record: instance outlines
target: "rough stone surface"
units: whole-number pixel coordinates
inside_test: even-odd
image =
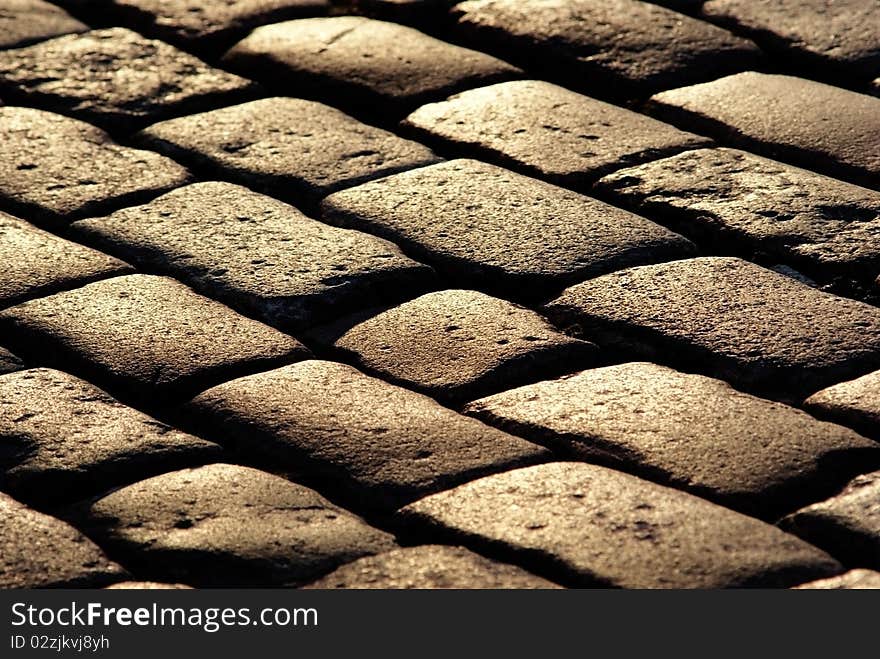
[[[0,374],[11,373],[23,369],[24,366],[21,360],[4,348],[0,347]]]
[[[678,129],[643,115],[581,95],[543,81],[524,80],[508,82],[464,92],[445,101],[424,106],[409,116],[403,124],[425,140],[433,140],[464,155],[490,159],[565,186],[582,187],[604,173],[707,144],[710,140]]]
[[[379,180],[333,194],[322,203],[323,219],[333,224],[369,231],[391,240],[460,281],[495,290],[513,290],[514,296],[539,295],[579,280],[632,265],[657,262],[690,255],[695,249],[689,241],[647,220],[585,196],[487,164],[471,160],[454,160]]]
[[[0,52],[0,92],[6,98],[28,104],[35,104],[97,124],[112,130],[127,132],[148,123],[172,116],[205,109],[211,105],[233,102],[251,95],[257,90],[254,83],[227,72],[213,68],[196,58],[160,41],[151,40],[124,28],[110,28],[77,35],[64,36],[23,48]]]
[[[563,335],[539,315],[515,304],[474,291],[462,290],[446,290],[425,295],[375,316],[354,327],[336,341],[335,346],[353,355],[360,365],[384,378],[444,400],[463,401],[531,381],[563,374],[591,364],[595,358],[595,345]]]
[[[28,108],[0,107],[0,161],[9,165],[0,169],[0,203],[23,217],[57,225],[74,218],[99,212],[104,209],[144,200],[187,182],[190,176],[185,169],[171,160],[150,152],[117,145],[101,130],[82,122],[59,115]]]
[[[880,3],[861,0],[732,0],[710,0],[702,5],[702,15],[740,33],[746,33],[766,48],[789,58],[800,58],[805,66],[832,65],[841,73],[854,77],[873,77],[880,73]]]
[[[234,442],[241,450],[260,451],[271,458],[273,464],[301,472],[364,508],[390,511],[416,498],[486,474],[547,459],[546,450],[458,414],[421,395],[364,375],[348,365],[312,360],[222,384],[199,395],[187,407],[187,412],[210,427],[207,436]]]
[[[804,407],[815,415],[852,427],[869,436],[880,439],[880,370],[858,378],[835,385],[813,394],[804,402]]]
[[[339,104],[397,111],[409,109],[430,100],[436,100],[464,89],[518,77],[519,69],[486,54],[445,43],[409,27],[355,16],[296,20],[258,28],[224,55],[224,63],[235,70],[259,77],[274,85],[293,85],[299,95],[316,95]]]
[[[863,569],[854,569],[839,576],[815,581],[795,587],[798,589],[817,589],[822,590],[853,589],[880,589],[880,572]]]
[[[880,308],[819,291],[788,277],[736,258],[705,257],[620,271],[573,286],[546,307],[552,318],[595,340],[602,347],[647,359],[688,367],[773,398],[796,401],[820,388],[880,367]]]
[[[662,118],[777,159],[790,161],[805,167],[874,187],[880,187],[880,99],[812,81],[788,76],[746,72],[706,83],[660,93],[651,98],[649,107]]]
[[[828,495],[854,475],[880,463],[880,446],[844,427],[818,421],[800,410],[738,392],[722,381],[684,373],[649,363],[629,363],[585,371],[573,376],[522,387],[471,403],[464,410],[491,424],[550,447],[558,453],[618,468],[676,487],[747,513],[771,518]]]
[[[841,493],[826,501],[808,506],[784,518],[780,523],[781,527],[825,549],[848,565],[880,569],[880,472],[874,472],[854,478]]]
[[[841,572],[840,566],[829,555],[769,525],[679,491],[666,488],[618,471],[581,463],[552,463],[492,476],[428,497],[406,507],[400,512],[401,523],[435,530],[473,546],[492,547],[493,555],[530,567],[572,586],[600,585],[639,588],[717,588],[752,585],[788,586]]]
[[[599,182],[598,187],[636,212],[663,219],[664,223],[697,240],[728,247],[733,244],[748,252],[759,252],[786,261],[807,272],[827,278],[834,275],[867,277],[871,281],[880,273],[880,193],[737,150],[727,149],[700,149],[613,173]]]
[[[477,47],[488,49],[530,68],[557,75],[562,71],[584,89],[611,88],[612,92],[641,94],[709,79],[735,71],[751,68],[759,59],[760,53],[754,44],[709,24],[649,3],[632,0],[475,0],[459,4],[453,10],[457,17],[459,34]]]
[[[88,505],[83,512],[83,523],[91,534],[127,560],[148,578],[199,585],[259,585],[310,581],[352,560],[395,548],[392,536],[369,526],[359,518],[335,506],[314,491],[265,472],[239,466],[216,464],[169,473],[145,480],[112,493]]]
[[[333,191],[379,177],[440,161],[428,148],[375,127],[364,124],[333,108],[316,102],[291,98],[271,98],[155,124],[138,134],[139,142],[174,158],[301,205],[305,201],[314,202]]]
[[[460,547],[438,546],[427,545],[400,549],[374,556],[360,559],[342,567],[306,587],[308,589],[530,589],[555,589],[560,587],[514,566],[489,560]]]
[[[33,297],[50,294],[68,288],[73,288],[94,281],[116,275],[130,273],[132,268],[119,260],[88,248],[54,236],[10,215],[0,212],[0,307],[9,306]]]
[[[360,232],[331,227],[303,215],[298,209],[231,183],[198,183],[173,191],[144,206],[123,209],[110,216],[77,222],[72,228],[84,239],[147,268],[170,274],[208,295],[244,310],[273,325],[296,329],[373,303],[398,301],[428,288],[434,276],[430,268],[405,257],[394,244]]]
[[[19,346],[44,364],[68,363],[78,372],[134,397],[152,400],[184,395],[222,380],[305,356],[308,352],[297,341],[267,326],[239,315],[221,304],[195,294],[191,289],[169,278],[144,275],[130,275],[93,283],[79,289],[27,302],[0,312],[0,328]]]
[[[0,8],[0,48],[15,48],[37,41],[66,34],[88,31],[89,27],[71,16],[61,8],[42,0],[5,0]]]
[[[0,588],[7,589],[60,587],[75,588],[100,586],[123,578],[126,574],[122,568],[108,559],[101,550],[78,531],[62,521],[30,509],[5,494],[0,493]]]
[[[219,446],[178,431],[118,402],[95,386],[65,373],[47,369],[31,369],[0,377],[0,478],[4,489],[23,501],[34,503],[70,504],[86,494],[91,494],[159,472],[219,459]]]

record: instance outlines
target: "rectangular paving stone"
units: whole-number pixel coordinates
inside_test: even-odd
[[[48,369],[31,369],[0,376],[0,486],[22,501],[34,504],[70,504],[86,495],[97,493],[118,485],[161,472],[219,459],[221,454],[219,446],[176,430],[138,411],[123,405],[95,386],[68,374]]]
[[[154,153],[118,145],[102,130],[74,119],[36,109],[16,107],[0,107],[0,162],[8,164],[0,170],[0,203],[25,218],[59,227],[72,219],[141,201],[188,182],[190,177],[185,169],[173,161]]]
[[[231,179],[299,205],[308,205],[336,190],[372,179],[440,161],[428,148],[375,127],[364,124],[333,108],[316,102],[291,98],[271,98],[154,124],[137,135],[136,139],[142,144],[176,159],[204,169],[216,176]]]
[[[717,27],[650,3],[633,0],[474,0],[456,5],[453,10],[457,19],[456,34],[475,47],[491,51],[531,69],[557,78],[562,76],[588,92],[594,90],[616,95],[646,95],[658,90],[701,81],[753,67],[760,59],[760,52],[751,41],[733,35]]]
[[[702,5],[702,16],[740,33],[747,34],[764,48],[788,59],[797,59],[805,67],[822,67],[850,77],[873,77],[880,73],[880,3],[862,0],[738,0],[710,0]]]
[[[543,81],[525,80],[507,82],[464,92],[445,101],[426,105],[409,115],[402,125],[423,140],[435,142],[462,155],[486,159],[568,187],[583,187],[602,174],[630,165],[637,164],[692,148],[709,145],[710,140],[678,129],[643,115],[581,95]]]
[[[400,521],[415,533],[420,527],[466,545],[489,551],[498,559],[510,561],[571,586],[605,586],[631,588],[717,588],[751,586],[789,586],[842,572],[841,566],[824,552],[770,525],[693,496],[599,466],[572,462],[546,464],[493,475],[423,499],[400,510]]]
[[[5,0],[0,8],[0,49],[20,47],[41,40],[62,35],[87,31],[89,27],[71,16],[61,8],[42,0]]]
[[[443,42],[407,26],[355,16],[337,16],[296,20],[257,28],[224,56],[223,63],[235,71],[258,78],[277,88],[296,90],[296,96],[315,96],[332,104],[364,109],[384,117],[387,112],[404,112],[430,100],[437,100],[464,89],[519,77],[520,70],[489,55]]]
[[[816,278],[827,280],[832,277],[861,278],[871,281],[880,274],[880,192],[857,186],[742,151],[722,148],[691,151],[613,173],[598,181],[597,188],[631,210],[662,221],[666,225],[698,241],[729,249],[734,247],[744,253],[779,259]]]
[[[842,492],[826,501],[808,506],[784,518],[778,524],[784,529],[821,547],[849,566],[880,569],[880,471],[855,477]]]
[[[836,577],[832,577],[811,582],[797,586],[796,589],[838,590],[839,589],[880,589],[880,572],[863,569],[854,569]]]
[[[228,464],[215,464],[168,473],[135,483],[88,504],[80,513],[84,528],[145,578],[205,586],[259,586],[300,583],[312,580],[358,558],[394,549],[393,537],[366,524],[363,520],[327,501],[313,490],[262,471]]]
[[[759,517],[774,518],[832,493],[852,476],[875,465],[880,467],[880,446],[842,426],[821,422],[800,410],[739,392],[720,380],[679,372],[651,363],[628,363],[584,371],[575,375],[513,389],[469,404],[464,411],[494,426],[545,445],[560,454],[624,470]]]
[[[0,493],[0,589],[46,588],[54,587],[73,588],[97,587],[116,581],[122,581],[127,575],[124,569],[109,559],[102,550],[76,529],[62,521],[31,509],[5,494]]]
[[[433,270],[404,256],[396,246],[384,240],[360,232],[332,227],[307,217],[292,206],[229,183],[209,182],[193,184],[164,195],[146,205],[124,209],[107,217],[84,220],[73,225],[73,232],[108,252],[117,254],[152,271],[159,271],[178,278],[204,294],[220,300],[276,326],[294,330],[379,302],[393,303],[427,290],[434,282]]]
[[[224,305],[200,296],[184,285],[169,278],[145,275],[130,275],[96,282],[75,290],[27,302],[0,312],[0,326],[12,347],[33,356],[39,364],[64,365],[113,391],[154,404],[166,398],[183,397],[201,388],[262,368],[269,368],[306,356],[309,352],[294,339],[258,322],[239,315]]]
[[[454,160],[382,179],[333,194],[322,202],[322,218],[331,224],[368,231],[395,242],[421,260],[430,263],[459,282],[520,297],[542,295],[579,280],[632,265],[656,262],[691,255],[696,249],[689,241],[643,218],[582,195],[487,164],[471,160]]]
[[[332,573],[305,587],[305,589],[552,589],[560,588],[556,584],[531,574],[518,567],[490,560],[461,547],[452,547],[437,545],[428,545],[415,547],[407,547],[360,559],[339,568]]]
[[[660,118],[761,154],[875,188],[880,186],[880,99],[801,78],[752,72],[745,72],[710,82],[660,93],[650,99],[648,108]]]
[[[875,371],[861,377],[834,385],[815,393],[804,401],[804,407],[813,414],[856,429],[870,437],[880,439],[880,371]]]
[[[243,100],[256,93],[255,83],[211,66],[192,56],[158,40],[151,40],[125,28],[109,28],[60,37],[19,49],[0,51],[0,94],[7,99],[71,115],[113,131],[128,132],[154,121]]]
[[[352,505],[374,512],[389,512],[419,497],[487,474],[540,461],[549,456],[545,449],[442,407],[432,399],[368,376],[345,364],[311,360],[225,383],[198,395],[184,410],[188,418],[207,427],[207,436],[231,443],[241,451],[264,454],[277,467],[294,471],[297,479],[307,478],[315,486],[351,501]]]
[[[457,403],[521,384],[566,373],[591,365],[596,360],[596,347],[588,342],[578,340],[561,333],[537,313],[509,302],[474,291],[462,290],[447,290],[427,294],[368,319],[349,330],[333,344],[353,357],[359,365],[385,379],[423,392],[441,400]]]
[[[13,216],[0,212],[0,307],[11,306],[27,299],[77,287],[110,276],[132,273],[133,269],[122,261],[41,230]]]
[[[788,277],[736,258],[704,257],[620,271],[573,286],[545,308],[553,320],[596,341],[602,348],[711,375],[771,398],[794,401],[825,386],[880,366],[880,308],[820,291]]]

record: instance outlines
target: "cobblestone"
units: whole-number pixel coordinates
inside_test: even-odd
[[[272,366],[306,356],[308,352],[297,341],[253,320],[240,316],[221,304],[195,294],[187,287],[168,278],[142,275],[130,275],[93,283],[79,289],[24,303],[0,312],[0,326],[9,338],[43,363],[50,365],[70,363],[76,370],[128,395],[155,401],[180,396],[248,371]]]
[[[395,541],[387,534],[369,526],[359,518],[328,502],[314,491],[265,472],[239,466],[216,464],[157,476],[116,491],[88,505],[81,515],[88,531],[150,578],[193,585],[234,584],[238,585],[295,584],[311,580],[357,558],[393,549]]]
[[[489,560],[460,547],[436,546],[421,546],[399,549],[378,555],[357,560],[340,568],[305,588],[310,589],[554,589],[559,587],[551,582],[528,573],[517,567]]]
[[[147,39],[125,28],[111,28],[60,37],[20,49],[0,51],[0,92],[6,98],[28,104],[38,104],[45,108],[98,124],[112,131],[128,132],[148,123],[172,116],[205,109],[209,106],[242,100],[256,91],[254,83],[206,64],[200,60],[160,41]]]
[[[664,92],[652,97],[650,107],[657,116],[768,156],[874,187],[880,186],[880,99],[812,81],[788,76],[746,72],[702,84]]]
[[[348,331],[334,345],[355,357],[359,365],[389,380],[424,392],[442,400],[464,401],[530,381],[571,372],[579,366],[589,366],[595,360],[596,346],[560,333],[538,314],[508,302],[475,291],[447,290],[428,294],[369,319]]]
[[[802,411],[735,391],[725,382],[648,363],[630,363],[585,371],[576,375],[522,387],[471,403],[464,410],[495,426],[553,448],[558,453],[621,469],[682,489],[749,514],[771,518],[828,495],[861,470],[880,465],[880,446],[846,428],[817,421]]]
[[[271,98],[155,124],[138,135],[140,143],[177,159],[205,169],[212,173],[289,200],[298,205],[316,201],[333,191],[404,170],[435,163],[441,160],[424,146],[360,122],[328,106],[306,100],[287,98]]]
[[[710,140],[675,128],[646,116],[578,94],[543,81],[524,80],[503,83],[464,92],[445,101],[424,106],[409,116],[403,123],[421,138],[436,141],[444,147],[467,156],[482,157],[567,187],[584,187],[600,175],[629,165],[638,164],[688,149],[708,145]]]
[[[185,169],[168,159],[153,153],[117,145],[100,129],[70,118],[30,108],[0,107],[0,161],[10,165],[0,170],[0,203],[25,218],[57,226],[78,217],[100,212],[105,209],[144,200],[187,182],[190,176]]]
[[[862,569],[856,569],[839,576],[815,581],[795,587],[798,589],[815,589],[826,590],[849,589],[880,589],[880,573],[874,571]]]
[[[573,286],[546,307],[553,318],[596,341],[600,346],[645,358],[690,367],[769,397],[793,401],[824,387],[880,366],[880,311],[876,307],[818,291],[791,278],[735,258],[705,257],[620,271]]]
[[[552,463],[488,477],[421,500],[401,510],[401,523],[433,529],[470,546],[491,547],[496,555],[555,576],[574,586],[599,585],[641,588],[715,588],[751,585],[788,586],[841,572],[840,566],[823,552],[769,525],[683,493],[598,466],[579,463]]]
[[[3,444],[0,462],[4,490],[29,503],[48,503],[69,504],[87,494],[92,494],[162,471],[220,459],[219,446],[178,431],[118,402],[97,387],[65,373],[47,369],[31,369],[0,376],[0,438]]]
[[[647,220],[585,196],[487,164],[471,160],[455,160],[382,179],[330,195],[322,204],[322,218],[333,224],[368,231],[395,242],[414,255],[464,283],[499,291],[514,291],[514,296],[539,295],[582,279],[632,265],[656,262],[691,255],[695,249],[689,241]]]
[[[11,373],[23,369],[24,366],[20,359],[4,348],[0,347],[0,374]]]
[[[175,276],[209,296],[215,297],[277,326],[295,330],[371,304],[398,301],[428,288],[434,278],[431,269],[407,258],[391,243],[359,232],[331,227],[309,218],[291,206],[233,184],[211,182],[194,184],[167,194],[146,205],[124,209],[109,216],[74,223],[73,230],[84,239],[146,268]]]
[[[869,436],[880,439],[880,371],[875,371],[859,378],[832,386],[814,394],[805,401],[804,407],[815,415],[852,427]]]
[[[0,48],[14,48],[24,46],[37,41],[66,34],[88,31],[88,26],[70,16],[63,9],[42,0],[4,0],[4,5],[0,10]]]
[[[239,447],[265,453],[275,465],[304,472],[363,508],[389,512],[419,497],[489,473],[536,462],[548,456],[544,449],[451,411],[428,398],[365,375],[351,367],[337,363],[313,360],[228,382],[198,395],[188,407],[187,412],[208,424],[207,436],[232,441]]]

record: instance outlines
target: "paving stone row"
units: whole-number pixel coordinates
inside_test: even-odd
[[[804,407],[814,415],[850,426],[871,437],[880,439],[880,371],[876,371],[855,379],[837,384],[813,394],[804,403]]]
[[[191,178],[186,169],[169,159],[151,152],[118,145],[103,131],[84,122],[41,110],[17,107],[0,107],[0,160],[7,164],[0,172],[0,202],[9,210],[28,220],[59,228],[71,220],[117,207],[142,201],[188,182]]]
[[[148,39],[126,28],[110,28],[59,37],[23,48],[0,51],[0,94],[4,99],[63,113],[93,123],[111,131],[125,133],[155,121],[245,99],[256,94],[257,88],[253,82],[208,65],[202,61],[161,41]]]
[[[547,459],[549,455],[545,449],[447,409],[430,398],[365,375],[350,366],[333,362],[311,360],[227,382],[198,395],[185,409],[187,416],[201,424],[204,435],[269,458],[275,467],[292,472],[295,478],[319,481],[325,489],[368,512],[388,513],[410,501],[479,476]]]
[[[62,35],[87,31],[89,27],[71,16],[58,6],[42,0],[4,0],[4,6],[0,8],[0,49],[21,47],[37,41]]]
[[[819,389],[877,368],[880,363],[880,308],[820,291],[792,278],[732,257],[702,257],[622,270],[574,285],[544,308],[556,323],[598,342],[604,349],[702,372],[764,396],[795,402]]]
[[[109,216],[76,222],[72,228],[76,235],[110,253],[117,254],[146,269],[172,275],[204,293],[258,317],[265,322],[294,331],[372,304],[396,302],[434,286],[433,270],[404,256],[394,244],[364,233],[332,227],[305,216],[294,207],[231,183],[205,182],[183,187],[160,197],[146,205],[126,208]]]

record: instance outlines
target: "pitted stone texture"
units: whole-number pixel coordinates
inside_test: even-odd
[[[42,0],[5,0],[0,8],[0,48],[11,48],[20,47],[33,42],[62,35],[87,31],[89,27],[71,16],[61,8]]]
[[[154,153],[117,145],[100,129],[74,119],[30,108],[0,107],[0,162],[7,163],[0,172],[0,203],[27,218],[58,225],[77,217],[96,213],[108,208],[137,202],[186,183],[189,178],[188,172],[173,161]]]
[[[880,472],[874,472],[854,478],[841,493],[823,502],[808,506],[780,520],[781,527],[826,550],[847,565],[880,569]]]
[[[121,567],[109,560],[101,550],[78,531],[60,520],[34,511],[4,494],[0,493],[0,588],[7,589],[60,587],[72,588],[100,586],[124,578],[125,572]]]
[[[859,275],[873,280],[880,272],[880,192],[857,186],[737,150],[727,149],[700,149],[616,172],[600,180],[597,186],[636,212],[663,219],[664,223],[693,238],[729,247],[733,243],[745,250],[762,252],[790,263],[807,272],[825,277],[836,274],[846,276]]]
[[[440,41],[414,29],[396,24],[354,16],[296,20],[258,28],[228,52],[223,61],[235,70],[259,77],[274,85],[293,85],[299,95],[317,95],[335,105],[362,106],[383,115],[383,110],[402,111],[465,89],[518,77],[520,70],[488,55]]]
[[[154,582],[145,582],[127,581],[106,586],[104,590],[174,590],[191,589],[191,587],[181,584],[169,584]]]
[[[647,359],[691,368],[769,397],[789,401],[798,400],[817,389],[880,366],[880,308],[819,291],[788,277],[736,258],[706,257],[624,270],[573,286],[546,308],[558,324],[571,326],[605,348]]]
[[[735,36],[717,27],[653,4],[631,0],[475,0],[459,4],[453,10],[458,19],[457,32],[470,43],[553,75],[563,74],[585,89],[610,88],[610,92],[643,95],[658,90],[709,79],[732,72],[750,68],[759,60],[760,52],[751,41]]]
[[[838,576],[811,582],[796,587],[796,589],[816,589],[820,590],[855,589],[880,589],[880,572],[863,569],[855,569]]]
[[[375,316],[354,327],[336,341],[334,346],[354,355],[360,365],[384,378],[444,400],[461,402],[528,382],[571,372],[594,362],[596,352],[595,345],[563,335],[538,314],[515,304],[474,291],[462,290],[446,290],[425,295]]]
[[[696,250],[691,242],[645,219],[590,198],[494,166],[471,160],[456,160],[389,177],[330,195],[322,204],[323,218],[332,224],[369,231],[401,245],[419,258],[451,274],[457,281],[492,290],[512,290],[516,297],[542,294],[583,279],[625,267],[688,256]]]
[[[86,240],[151,270],[168,273],[210,296],[255,315],[270,324],[295,329],[372,304],[398,301],[428,288],[433,278],[431,269],[405,257],[395,245],[365,233],[331,227],[303,215],[298,209],[231,183],[198,183],[173,191],[144,206],[127,208],[107,217],[76,222],[72,228]]]
[[[186,396],[199,389],[253,370],[272,367],[308,355],[306,349],[294,339],[256,321],[240,316],[224,305],[200,296],[184,285],[169,278],[144,275],[130,275],[93,283],[79,289],[27,302],[0,312],[0,328],[18,345],[46,364],[71,363],[73,370],[127,395],[151,401],[167,397]]]
[[[352,560],[394,549],[393,538],[327,501],[313,490],[255,469],[224,464],[214,464],[194,469],[182,470],[147,479],[114,492],[88,505],[82,514],[85,529],[148,578],[166,581],[181,581],[195,585],[223,586],[295,584],[313,580]]]
[[[48,369],[32,369],[0,376],[0,479],[4,490],[29,503],[69,504],[84,496],[163,471],[217,460],[220,456],[219,446],[178,431],[118,402],[100,389],[68,374]]]
[[[86,12],[100,12],[102,17],[108,17],[123,22],[142,34],[147,34],[182,47],[213,52],[246,35],[248,31],[260,25],[325,12],[334,0],[212,0],[207,2],[199,0],[63,0],[60,4],[66,4]]]
[[[873,77],[880,73],[880,3],[861,0],[732,0],[710,0],[702,6],[702,15],[740,33],[746,33],[768,50],[775,51],[788,58],[800,58],[805,66],[832,65],[845,75],[853,77]]]
[[[343,566],[325,577],[309,585],[306,589],[531,589],[558,589],[557,585],[514,566],[489,560],[460,547],[427,545],[399,549],[376,556],[364,558]]]
[[[880,99],[801,78],[746,72],[706,83],[660,93],[651,98],[649,107],[662,118],[781,160],[787,160],[805,167],[874,187],[880,185]]]
[[[562,185],[581,187],[606,172],[708,144],[710,140],[678,129],[643,115],[584,96],[542,81],[526,80],[509,82],[464,92],[445,101],[424,106],[409,116],[403,124],[426,140],[434,140],[465,155],[490,159]]]
[[[30,298],[53,293],[68,288],[72,288],[94,281],[116,275],[130,273],[132,268],[119,260],[83,246],[54,236],[10,215],[0,212],[0,307],[6,307]]]
[[[218,439],[232,442],[244,451],[261,451],[277,465],[294,470],[349,499],[355,505],[385,513],[419,497],[483,475],[547,459],[546,450],[447,409],[431,399],[365,375],[347,365],[313,360],[224,383],[197,396],[187,407],[187,413],[208,425]]]
[[[856,379],[831,386],[810,396],[804,403],[804,407],[815,415],[852,427],[869,436],[880,439],[880,371],[876,371]]]
[[[0,348],[0,374],[11,373],[23,369],[24,366],[20,359],[8,351],[1,347]]]
[[[772,526],[679,491],[660,486],[617,471],[581,463],[552,463],[491,476],[427,498],[405,507],[398,516],[415,531],[420,526],[473,546],[490,547],[494,556],[529,567],[574,586],[600,585],[633,588],[719,588],[751,585],[788,586],[841,572],[840,566],[827,554]]]
[[[127,132],[148,123],[172,116],[202,110],[208,106],[240,100],[256,92],[255,84],[230,73],[213,68],[196,58],[160,41],[148,39],[124,28],[111,28],[57,38],[24,48],[0,52],[0,91],[4,98],[42,106],[114,130]]]
[[[553,448],[555,452],[625,470],[687,491],[743,512],[764,517],[776,517],[831,493],[855,474],[880,464],[880,446],[844,427],[818,421],[802,411],[735,391],[725,382],[648,363],[629,363],[581,372],[573,376],[522,387],[471,403],[465,411],[495,426]]]
[[[305,201],[313,202],[340,188],[356,185],[368,180],[440,161],[428,148],[375,127],[364,124],[333,108],[307,100],[288,98],[271,98],[155,124],[137,135],[140,142],[183,162],[204,168],[219,176],[232,179],[300,205]]]

